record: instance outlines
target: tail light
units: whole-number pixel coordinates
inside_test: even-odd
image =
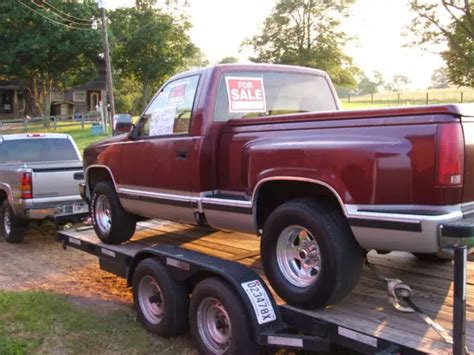
[[[20,183],[20,191],[21,199],[31,199],[33,196],[32,191],[33,193],[32,180],[32,173],[30,172],[24,172],[21,174]]]
[[[436,186],[449,187],[462,186],[463,182],[464,166],[464,141],[462,128],[461,124],[449,123],[442,123],[438,125],[437,136],[436,165]]]

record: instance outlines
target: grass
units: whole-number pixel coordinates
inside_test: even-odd
[[[190,338],[165,339],[154,336],[145,331],[135,319],[134,313],[130,310],[120,310],[104,312],[93,311],[75,306],[64,296],[43,292],[8,292],[0,291],[0,354],[60,353],[89,354],[117,353],[122,354],[146,354],[150,353],[171,354],[183,354],[192,352],[192,344]]]

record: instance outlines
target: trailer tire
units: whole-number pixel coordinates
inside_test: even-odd
[[[11,207],[6,199],[2,203],[0,209],[0,226],[1,232],[3,236],[8,243],[20,243],[24,240],[24,236],[26,232],[28,226],[28,222],[20,219],[16,217]]]
[[[119,244],[129,240],[134,234],[136,227],[136,217],[124,210],[118,198],[113,185],[109,182],[100,182],[93,189],[90,205],[91,216],[95,232],[101,241],[108,244]]]
[[[187,332],[188,326],[189,295],[185,285],[174,280],[170,275],[163,264],[159,260],[152,258],[148,258],[139,263],[134,273],[132,282],[134,305],[138,318],[145,328],[152,333],[164,337],[173,337]],[[151,297],[159,297],[155,300],[150,300]]]
[[[364,251],[358,244],[353,236],[347,221],[338,208],[308,199],[296,199],[283,204],[276,208],[270,215],[264,225],[261,243],[261,252],[263,267],[270,283],[279,296],[291,305],[306,308],[317,308],[336,303],[349,293],[359,280],[363,265]]]
[[[216,277],[212,277],[199,282],[192,292],[189,315],[191,334],[197,343],[200,354],[258,354],[259,348],[253,337],[251,321],[242,301],[230,285]]]

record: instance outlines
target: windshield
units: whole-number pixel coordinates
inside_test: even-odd
[[[226,121],[230,119],[252,118],[256,117],[308,112],[337,110],[337,103],[327,79],[323,76],[315,74],[306,74],[289,72],[230,72],[221,77],[214,116],[214,121]]]
[[[20,162],[24,163],[62,161],[73,161],[80,160],[73,145],[69,139],[47,138],[43,139],[28,139],[6,140],[0,144],[0,163],[16,163]]]

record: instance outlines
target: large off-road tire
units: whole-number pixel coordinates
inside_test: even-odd
[[[451,259],[442,257],[437,255],[438,254],[420,253],[414,253],[416,252],[412,253],[416,258],[422,261],[429,262],[440,263],[444,263],[450,261]]]
[[[6,199],[2,203],[0,209],[0,226],[1,232],[6,241],[10,243],[20,243],[24,240],[24,236],[26,232],[28,226],[28,222],[20,219],[16,217],[11,207]]]
[[[261,253],[264,270],[273,289],[287,302],[292,305],[304,308],[317,308],[332,304],[342,299],[355,285],[359,279],[363,265],[364,252],[358,244],[353,236],[347,221],[338,208],[327,204],[319,203],[309,199],[297,199],[283,204],[275,209],[265,222],[261,242]]]
[[[192,292],[189,316],[191,333],[197,344],[201,354],[258,354],[259,348],[252,334],[250,318],[241,299],[232,288],[227,283],[216,277],[212,277],[204,280],[199,283]]]
[[[128,240],[133,236],[136,226],[136,217],[124,210],[118,198],[112,183],[108,182],[99,182],[94,188],[92,194],[90,206],[91,215],[94,228],[97,235],[102,242],[109,244],[119,244]]]
[[[134,305],[139,319],[145,328],[152,333],[165,337],[172,337],[185,333],[188,328],[189,295],[186,287],[182,284],[177,282],[171,277],[162,263],[158,260],[150,258],[139,263],[134,273],[132,282],[133,288]]]

